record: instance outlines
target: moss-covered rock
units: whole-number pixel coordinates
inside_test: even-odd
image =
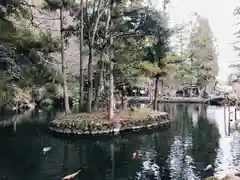
[[[204,180],[218,180],[217,177],[213,176],[209,176],[211,177],[208,177]]]

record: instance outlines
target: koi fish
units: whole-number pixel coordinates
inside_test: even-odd
[[[43,151],[44,154],[52,149],[52,147],[44,147],[42,151]]]
[[[77,175],[79,174],[81,170],[77,171],[77,172],[64,177],[64,178],[61,179],[63,180],[68,180],[72,179]]]
[[[207,165],[207,166],[204,170],[204,171],[208,171],[208,170],[212,169],[212,165],[211,164]]]
[[[132,159],[135,159],[137,154],[135,151],[132,155]]]

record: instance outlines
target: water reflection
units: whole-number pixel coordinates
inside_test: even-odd
[[[207,107],[203,105],[193,104],[160,104],[159,109],[169,112],[172,120],[172,125],[168,130],[158,129],[151,132],[129,133],[122,134],[113,138],[109,137],[99,138],[81,138],[75,137],[61,138],[53,136],[47,132],[45,123],[54,117],[50,112],[43,112],[31,115],[28,121],[22,121],[23,123],[16,123],[12,125],[13,127],[2,128],[0,132],[0,142],[3,146],[0,149],[0,179],[5,178],[9,180],[29,179],[40,180],[44,179],[55,180],[81,169],[82,171],[76,179],[87,180],[157,180],[164,179],[183,180],[200,179],[208,175],[203,170],[208,164],[212,164],[216,172],[224,168],[240,164],[240,135],[236,129],[231,127],[230,133],[225,133],[224,113],[223,109],[214,107]],[[44,155],[41,149],[46,146],[52,146],[52,150]],[[132,152],[137,152],[137,158],[132,161],[131,157]]]
[[[211,111],[213,112],[212,115],[215,119],[215,123],[216,123],[218,128],[221,135],[221,137],[219,141],[219,144],[220,148],[218,149],[218,153],[216,161],[216,171],[219,171],[230,167],[234,167],[238,169],[240,169],[240,136],[238,128],[239,126],[239,121],[235,121],[234,107],[226,108],[224,114],[224,108],[222,107],[212,107]],[[236,117],[237,115],[238,119],[240,118],[239,112],[237,112]],[[231,120],[233,121],[229,121],[229,119]]]

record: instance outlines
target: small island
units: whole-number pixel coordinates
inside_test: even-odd
[[[156,111],[151,108],[140,108],[142,109],[127,110],[127,109],[117,112],[114,118],[109,121],[107,117],[108,115],[106,112],[86,113],[71,114],[58,119],[51,122],[49,128],[50,130],[55,132],[68,134],[89,135],[113,134],[117,134],[124,131],[138,131],[142,129],[148,129],[161,126],[162,127],[169,127],[170,123],[169,117],[166,112],[160,112]]]

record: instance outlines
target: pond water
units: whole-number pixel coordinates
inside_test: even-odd
[[[180,104],[163,104],[160,108],[169,112],[173,122],[169,129],[157,129],[153,131],[134,133],[129,133],[114,137],[90,138],[68,137],[63,137],[50,134],[47,130],[46,123],[55,117],[53,112],[41,112],[27,116],[18,124],[0,129],[0,179],[15,180],[57,180],[80,169],[83,171],[74,179],[89,180],[169,180],[198,180],[208,175],[202,170],[209,164],[213,165],[215,173],[225,168],[232,166],[238,166],[240,163],[240,135],[236,127],[231,124],[228,129],[224,124],[224,113],[223,108],[193,104],[192,105]],[[45,154],[41,151],[45,146],[51,146],[52,150]],[[137,153],[136,159],[131,159],[133,151]]]

